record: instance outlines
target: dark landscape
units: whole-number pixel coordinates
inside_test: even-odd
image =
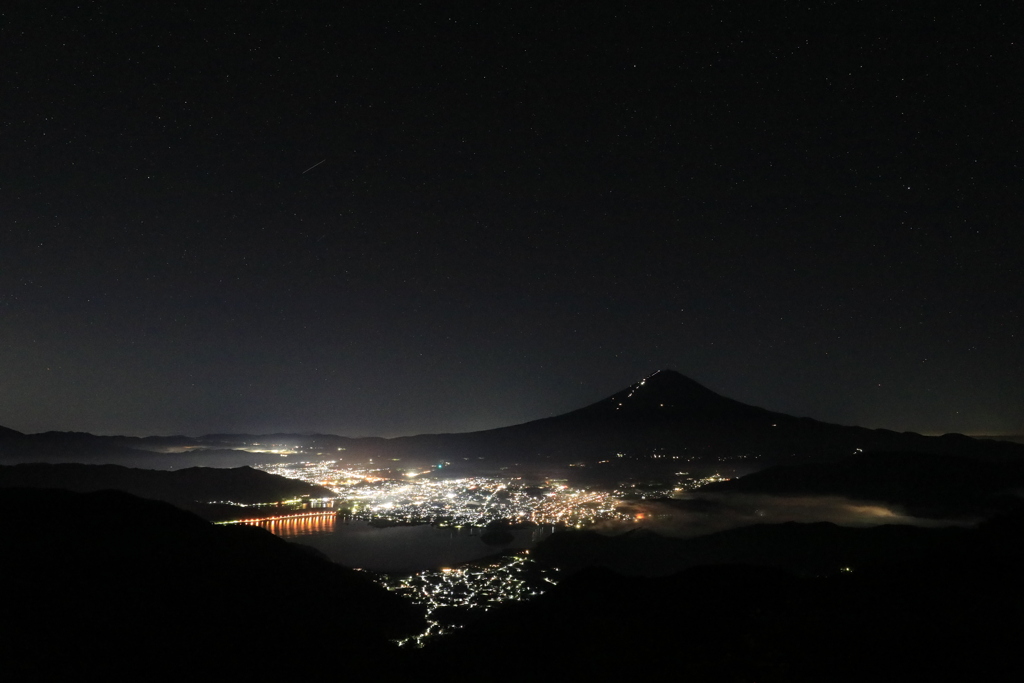
[[[607,476],[658,477],[657,461],[681,453],[690,468],[722,468],[721,453],[758,453],[762,458],[740,462],[747,475],[700,487],[684,497],[639,499],[651,522],[626,531],[561,530],[537,545],[531,558],[567,578],[533,601],[500,605],[486,613],[447,614],[461,628],[419,649],[395,645],[423,629],[423,615],[412,605],[312,550],[248,526],[215,527],[183,508],[216,521],[239,509],[215,501],[249,505],[334,497],[333,491],[249,468],[134,469],[115,464],[23,463],[0,466],[0,500],[12,528],[5,541],[4,579],[22,596],[9,613],[18,635],[5,644],[10,670],[58,675],[84,666],[123,675],[137,674],[155,661],[182,676],[202,665],[223,676],[289,674],[291,651],[360,653],[350,671],[395,678],[421,670],[477,671],[520,652],[545,651],[545,675],[628,676],[641,664],[646,676],[690,676],[700,680],[847,680],[990,676],[1008,664],[1004,656],[1020,634],[1021,594],[1015,583],[1024,566],[1024,445],[956,436],[932,437],[832,425],[753,408],[719,396],[676,373],[664,370],[597,404],[548,420],[475,434],[432,435],[396,440],[240,435],[175,440],[184,453],[131,450],[131,456],[194,460],[208,443],[222,457],[224,444],[285,443],[314,449],[344,442],[346,457],[411,462],[446,453],[486,453],[471,466],[483,471],[538,468],[549,476],[617,461]],[[809,497],[890,506],[918,519],[914,525],[813,522],[757,523],[686,538],[683,514],[723,519],[757,495],[782,506]],[[127,453],[118,438],[87,435],[24,435],[8,430],[1,441],[6,461],[40,457],[31,443],[63,443],[63,460],[120,460]],[[64,658],[47,656],[59,629],[76,635]],[[333,667],[313,658],[302,670],[325,676]],[[170,440],[142,439],[135,443],[166,448]]]

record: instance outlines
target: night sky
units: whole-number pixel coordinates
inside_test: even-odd
[[[285,2],[22,2],[0,14],[0,425],[24,431],[69,430],[130,434],[292,431],[384,436],[494,427],[557,414],[600,399],[661,368],[672,368],[729,397],[775,410],[847,424],[927,432],[1024,433],[1024,257],[1022,155],[1024,56],[1011,2],[807,2],[612,3],[450,2],[289,3]]]

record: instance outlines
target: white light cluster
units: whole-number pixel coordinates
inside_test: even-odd
[[[443,479],[421,476],[411,479],[405,476],[392,478],[383,470],[343,467],[334,462],[277,464],[261,467],[265,471],[327,487],[347,501],[336,506],[357,518],[380,519],[396,524],[415,523],[484,526],[493,521],[504,520],[517,524],[524,523],[580,527],[604,520],[627,520],[630,516],[617,510],[619,498],[610,492],[575,489],[562,485],[529,487],[519,479],[476,477]]]
[[[478,562],[455,568],[447,568],[436,571],[426,571],[407,576],[380,576],[377,580],[387,589],[400,594],[425,608],[428,627],[424,632],[403,642],[423,646],[425,639],[449,632],[459,626],[439,620],[435,612],[444,607],[462,608],[469,614],[485,611],[502,603],[529,599],[542,593],[545,587],[556,584],[556,570],[543,569],[525,553],[502,557],[484,563]]]

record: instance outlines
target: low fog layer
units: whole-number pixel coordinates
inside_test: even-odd
[[[873,501],[855,500],[837,496],[778,496],[765,494],[716,493],[696,493],[670,502],[640,502],[631,504],[637,524],[644,528],[665,536],[680,538],[689,538],[753,524],[795,522],[807,523],[824,521],[846,526],[872,526],[886,524],[898,524],[928,527],[965,526],[977,520],[936,520],[906,515],[899,507]],[[606,533],[621,533],[634,525],[608,521],[594,529]]]

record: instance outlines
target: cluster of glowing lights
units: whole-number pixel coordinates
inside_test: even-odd
[[[277,464],[261,468],[272,473],[302,480],[329,488],[344,500],[338,507],[355,518],[371,520],[378,519],[400,524],[430,523],[434,524],[482,526],[499,519],[517,523],[581,527],[605,520],[628,520],[630,516],[618,510],[619,498],[612,493],[569,488],[565,485],[527,486],[519,479],[480,477],[440,479],[428,475],[430,470],[410,470],[396,476],[390,476],[383,470],[343,467],[337,462]]]
[[[529,558],[527,550],[519,554],[502,557],[486,563],[475,563],[405,576],[380,575],[377,579],[386,589],[397,593],[424,607],[428,626],[424,632],[401,643],[422,646],[426,639],[447,633],[459,626],[455,624],[445,623],[434,617],[439,608],[450,607],[461,608],[469,613],[486,611],[502,603],[527,600],[541,594],[547,586],[556,584],[556,570],[542,568]]]
[[[638,383],[632,387],[629,393],[623,401],[631,399],[636,392],[638,390],[645,385],[647,380],[653,377],[658,374],[657,372],[649,377],[645,378]],[[616,411],[623,406],[623,403],[619,402],[616,407]],[[661,407],[664,407],[664,404],[661,404]]]
[[[314,511],[299,511],[234,520],[223,522],[219,522],[219,524],[256,524],[277,522],[281,521],[308,518],[327,518],[334,519],[336,516],[336,511],[332,509],[322,509]]]

